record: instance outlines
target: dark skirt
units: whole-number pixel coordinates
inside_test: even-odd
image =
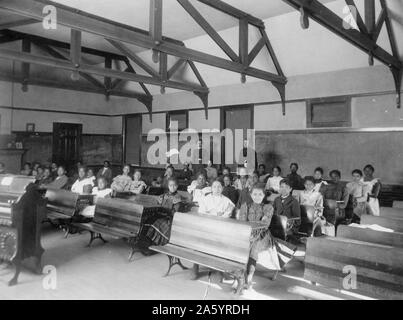
[[[148,228],[146,235],[149,240],[151,240],[154,245],[165,245],[169,240],[171,227],[171,223],[172,219],[169,217],[161,217],[156,220],[151,224],[145,224]]]

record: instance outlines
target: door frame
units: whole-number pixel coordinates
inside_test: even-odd
[[[83,124],[81,123],[58,122],[57,122],[53,122],[52,133],[52,162],[59,162],[61,161],[55,159],[55,142],[56,144],[55,137],[55,127],[58,125],[67,125],[76,126],[80,129],[79,130],[77,137],[78,142],[77,143],[77,159],[75,160],[78,160],[82,161],[82,140]],[[67,162],[63,165],[67,166]],[[65,169],[68,170],[68,168]]]
[[[251,117],[250,122],[250,128],[254,130],[254,104],[242,104],[244,105],[226,106],[220,108],[220,129],[221,133],[225,128],[226,122],[226,113],[227,111],[238,110],[249,110],[250,112]],[[221,137],[221,161],[222,167],[226,166],[225,161],[225,137]]]
[[[134,113],[132,114],[128,114],[123,116],[122,119],[122,138],[123,142],[122,149],[122,165],[127,164],[126,150],[127,136],[127,123],[128,119],[133,118],[139,117],[140,123],[140,142],[142,142],[143,133],[142,132],[142,128],[143,120],[142,122],[143,115],[138,113]],[[139,157],[138,162],[140,167],[142,164],[142,143],[140,143],[139,148]]]

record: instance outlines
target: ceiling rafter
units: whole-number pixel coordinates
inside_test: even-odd
[[[345,28],[345,21],[317,0],[282,0],[296,9],[301,11],[315,21],[352,44],[369,55],[369,64],[373,65],[373,58],[377,59],[388,67],[391,71],[394,79],[396,90],[396,99],[397,107],[401,108],[401,88],[403,69],[403,63],[399,59],[396,43],[396,41],[385,0],[380,0],[382,10],[377,22],[375,15],[375,0],[365,0],[365,22],[366,32],[363,31],[363,23],[358,11],[353,1],[346,1],[346,3],[354,7],[356,11],[357,23],[360,30],[352,28]],[[392,50],[392,55],[381,47],[377,45],[378,31],[381,27],[382,23],[386,24],[388,34]]]
[[[106,39],[129,44],[153,50],[153,61],[158,63],[157,56],[162,53],[175,56],[182,59],[200,63],[239,73],[244,77],[249,76],[271,82],[283,91],[287,80],[285,76],[254,68],[248,65],[248,52],[244,43],[243,51],[244,63],[225,59],[196,50],[186,48],[180,41],[162,36],[162,0],[150,0],[150,32],[115,22],[53,2],[45,0],[21,0],[17,1],[3,0],[0,3],[0,10],[6,10],[15,14],[39,20],[43,18],[42,11],[43,5],[52,5],[56,7],[58,24],[83,32],[93,33]],[[264,31],[264,25],[262,21],[220,1],[199,0],[199,1],[238,19],[241,25],[251,24]],[[208,93],[208,88],[200,86],[191,91],[199,96],[203,96],[202,100],[205,107],[207,101],[205,97]],[[157,85],[155,79],[141,78],[146,83]],[[169,79],[163,86],[168,88],[171,83]],[[174,83],[175,87],[184,90],[180,88],[178,83]],[[136,81],[134,75],[133,76],[130,81]],[[191,84],[180,84],[185,87]],[[279,90],[282,99],[284,97]]]

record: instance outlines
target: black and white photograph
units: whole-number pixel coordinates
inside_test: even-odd
[[[131,300],[152,301],[139,307],[153,317],[252,316],[263,306],[256,301],[266,301],[367,300],[403,300],[403,0],[0,0],[0,300]]]

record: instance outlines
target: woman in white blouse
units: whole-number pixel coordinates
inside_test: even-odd
[[[199,201],[199,213],[227,218],[231,217],[233,211],[235,206],[228,198],[222,195],[223,187],[220,181],[216,180],[213,183],[211,187],[212,193],[206,196]]]
[[[87,187],[90,186],[91,188],[94,187],[94,181],[90,178],[87,177],[87,172],[85,167],[79,167],[78,172],[78,178],[74,183],[71,188],[71,190],[72,192],[81,194],[85,193],[85,188],[83,187]]]
[[[281,168],[278,166],[277,166],[273,168],[272,172],[272,176],[268,178],[265,189],[273,193],[279,193],[280,187],[280,181],[284,178],[282,177],[281,176]]]

